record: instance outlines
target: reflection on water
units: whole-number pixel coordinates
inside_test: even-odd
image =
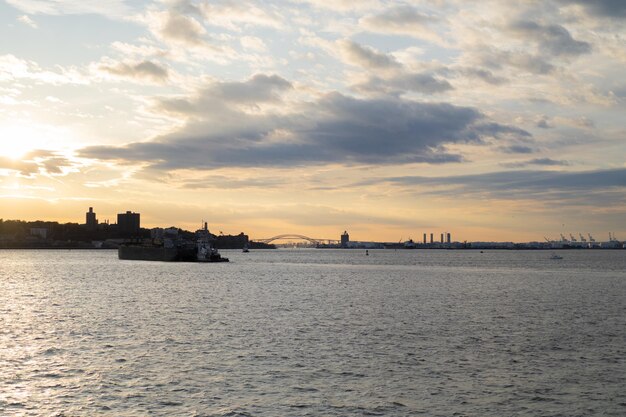
[[[0,251],[0,414],[4,416],[77,415],[236,416],[487,415],[626,415],[626,251],[562,251],[563,260],[550,260],[548,252],[494,251],[375,251],[326,250],[252,251],[248,253],[230,252],[231,264],[181,264],[119,261],[111,251]]]

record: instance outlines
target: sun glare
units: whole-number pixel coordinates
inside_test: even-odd
[[[43,126],[31,125],[14,124],[12,125],[0,125],[0,155],[12,159],[18,159],[22,158],[31,151],[38,149],[44,149],[49,148],[55,141],[53,137],[56,134]]]

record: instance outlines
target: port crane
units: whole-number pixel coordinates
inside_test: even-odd
[[[583,233],[579,233],[581,243],[582,242],[586,242],[587,240],[585,238],[582,234]]]

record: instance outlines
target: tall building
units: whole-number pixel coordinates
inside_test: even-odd
[[[440,238],[440,242],[443,243],[444,243],[444,233],[441,233]]]
[[[430,242],[431,244],[434,243],[434,234],[432,233],[430,233]]]
[[[349,242],[349,235],[346,230],[343,234],[342,234],[340,239],[341,245],[343,248],[347,247]]]
[[[134,213],[130,211],[125,212],[117,215],[117,220],[118,230],[120,234],[125,237],[129,237],[138,236],[140,232],[140,213]]]
[[[427,242],[427,235],[425,232],[423,235],[423,243],[426,244]]]
[[[96,217],[96,213],[93,211],[93,207],[89,207],[89,211],[86,214],[86,228],[89,230],[93,230],[97,229],[98,221]]]
[[[448,244],[451,243],[451,234],[448,232],[446,236],[446,239]]]

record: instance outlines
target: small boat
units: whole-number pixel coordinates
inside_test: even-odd
[[[243,253],[248,253],[249,251],[248,245],[247,244],[245,245],[244,246],[242,250]]]
[[[563,257],[559,255],[555,254],[552,254],[550,258],[552,260],[559,260],[563,259]]]

